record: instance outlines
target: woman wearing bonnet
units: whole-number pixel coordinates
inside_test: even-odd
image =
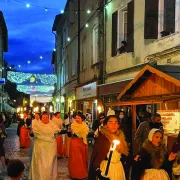
[[[121,154],[129,155],[128,154],[128,147],[123,133],[119,128],[119,123],[120,125],[119,118],[114,114],[116,113],[112,110],[111,109],[108,115],[104,121],[104,125],[100,129],[99,135],[96,141],[94,146],[93,151],[91,158],[89,170],[89,174],[88,179],[91,180],[96,180],[97,178],[100,180],[110,180],[108,179],[115,180],[126,180],[124,171],[123,166],[120,160],[121,158]],[[118,145],[112,155],[112,157],[108,174],[108,178],[103,177],[103,174],[105,174],[105,172],[108,160],[110,148],[113,143],[113,140],[118,140],[120,141],[120,145]]]
[[[139,154],[134,158],[134,163],[132,175],[132,179],[135,180],[152,180],[150,179],[157,180],[169,180],[171,179],[172,169],[172,163],[175,158],[176,158],[176,154],[172,153],[168,156],[167,150],[163,142],[163,133],[158,129],[153,128],[149,133],[148,138],[144,143],[142,149],[141,149]]]

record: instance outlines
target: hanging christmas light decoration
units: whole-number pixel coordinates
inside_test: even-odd
[[[8,71],[7,75],[7,79],[12,82],[14,83],[21,84],[24,82],[29,80],[30,82],[34,82],[37,80],[35,79],[40,79],[41,83],[51,85],[55,84],[57,82],[57,78],[56,75],[52,74],[36,74],[26,73],[18,72]]]
[[[41,83],[45,84],[49,84],[52,85],[56,83],[57,81],[57,76],[53,74],[34,74],[34,76],[38,79],[40,79]]]
[[[29,85],[17,85],[17,90],[24,93],[28,94],[32,94],[30,93],[35,91],[40,92],[46,92],[46,93],[54,90],[54,86],[49,86],[45,85],[41,86],[33,86],[33,87]]]
[[[28,80],[32,75],[33,74],[27,73],[18,72],[8,71],[7,75],[7,79],[12,82],[15,83],[22,83]]]

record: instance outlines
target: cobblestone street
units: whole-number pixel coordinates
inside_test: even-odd
[[[30,164],[29,161],[30,160],[29,155],[29,149],[20,149],[19,146],[19,139],[17,135],[16,134],[16,129],[17,129],[16,125],[13,125],[13,126],[7,129],[8,137],[9,138],[6,138],[4,145],[6,154],[6,158],[11,159],[19,159],[23,161],[25,165],[25,169],[23,178],[21,179],[25,180],[28,180],[28,173]],[[70,178],[68,172],[67,163],[68,165],[68,160],[67,158],[63,158],[59,160],[58,161],[58,180],[70,180]],[[8,178],[6,174],[7,173],[2,172],[2,166],[0,162],[0,180],[7,180]]]

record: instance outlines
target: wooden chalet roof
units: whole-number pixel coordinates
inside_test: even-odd
[[[146,65],[139,73],[125,88],[119,95],[117,99],[121,101],[129,101],[133,99],[134,98],[135,99],[156,96],[162,97],[161,95],[169,95],[173,94],[178,95],[180,96],[180,66],[162,65],[156,65],[156,67],[153,67],[149,65]],[[162,100],[164,99],[162,98],[158,98]]]

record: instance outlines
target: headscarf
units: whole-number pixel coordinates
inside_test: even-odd
[[[152,139],[154,135],[157,131],[160,132],[162,132],[158,129],[154,128],[149,132],[148,139],[148,140],[152,142]]]

